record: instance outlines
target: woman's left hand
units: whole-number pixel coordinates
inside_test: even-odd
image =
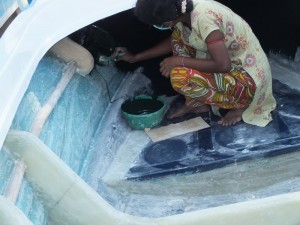
[[[181,63],[181,58],[183,57],[177,56],[170,56],[172,57],[165,58],[160,64],[160,71],[162,74],[164,76],[168,78],[169,78],[171,70],[174,68],[178,66],[182,66]]]

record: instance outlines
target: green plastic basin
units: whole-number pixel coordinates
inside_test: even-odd
[[[131,128],[136,129],[152,128],[160,124],[163,118],[165,113],[166,105],[165,101],[160,97],[147,95],[139,95],[122,102],[121,109],[124,116],[127,122]]]

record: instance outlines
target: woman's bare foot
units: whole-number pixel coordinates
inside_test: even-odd
[[[200,106],[195,107],[186,105],[185,104],[180,107],[176,109],[171,111],[167,116],[168,119],[171,119],[182,116],[189,113],[197,113],[208,112],[210,108],[209,107],[208,105],[204,104]]]
[[[223,126],[230,126],[235,124],[241,121],[242,119],[242,115],[246,108],[242,108],[244,109],[231,109],[222,119],[218,121],[218,125],[219,124]]]

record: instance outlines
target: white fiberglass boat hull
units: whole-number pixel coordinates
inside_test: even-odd
[[[280,225],[284,224],[293,225],[299,224],[300,218],[300,193],[297,192],[217,207],[171,216],[152,219],[152,218],[137,217],[122,213],[112,207],[96,192],[89,186],[36,137],[26,132],[11,132],[7,135],[10,126],[18,106],[27,88],[33,74],[40,60],[44,55],[55,43],[71,33],[97,20],[101,19],[132,7],[135,1],[114,0],[116,1],[100,0],[75,1],[67,0],[55,0],[51,1],[39,0],[35,5],[18,16],[5,33],[0,41],[0,112],[0,147],[6,137],[5,148],[11,152],[16,158],[24,160],[27,166],[26,175],[45,198],[45,202],[50,210],[51,218],[55,218],[56,224],[87,224],[91,225],[95,224],[175,224],[189,225],[198,224],[234,224],[252,225],[264,224]],[[16,208],[8,205],[5,199],[0,198],[0,208],[5,210],[5,217],[0,214],[0,220],[10,224],[8,214],[12,218],[16,216]]]
[[[81,28],[98,20],[133,7],[135,2],[134,0],[116,0],[112,1],[108,0],[91,0],[83,1],[61,0],[39,0],[31,7],[17,16],[17,17],[7,29],[0,40],[0,111],[0,145],[1,147],[6,136],[19,104],[27,88],[33,74],[40,60],[49,49],[57,42],[68,35]]]
[[[276,225],[295,225],[299,224],[300,218],[300,193],[298,192],[254,200],[233,204],[165,217],[157,218],[149,218],[132,216],[118,211],[112,207],[90,187],[45,145],[35,136],[29,133],[17,131],[8,133],[5,146],[16,158],[25,160],[27,167],[26,174],[29,179],[38,189],[42,196],[46,199],[45,203],[50,209],[50,216],[57,224],[96,225],[100,224],[111,225],[119,224],[128,225],[140,224],[163,225],[196,225],[200,224],[219,225],[265,225],[269,224]],[[14,213],[13,209],[10,213]]]

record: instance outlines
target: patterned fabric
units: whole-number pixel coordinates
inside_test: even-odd
[[[225,44],[228,49],[232,64],[232,69],[239,71],[246,71],[254,81],[256,86],[256,90],[252,101],[248,108],[243,113],[243,120],[247,123],[261,126],[265,126],[272,120],[270,112],[275,109],[276,103],[272,93],[272,81],[271,72],[268,60],[256,37],[247,23],[230,9],[223,5],[213,0],[193,0],[194,5],[194,9],[191,13],[191,23],[192,29],[188,30],[182,23],[177,23],[173,37],[177,36],[181,37],[181,40],[173,43],[179,44],[181,41],[186,47],[177,48],[183,52],[178,51],[179,55],[206,59],[210,58],[205,41],[208,35],[215,30],[219,30],[225,35]],[[195,49],[192,51],[183,51],[188,49]]]
[[[226,109],[236,109],[248,107],[252,101],[256,88],[253,79],[243,70],[234,70],[229,73],[205,73],[195,70],[187,68],[176,67],[171,72],[171,82],[174,89],[186,97],[186,104],[196,107],[201,105],[204,103]]]

